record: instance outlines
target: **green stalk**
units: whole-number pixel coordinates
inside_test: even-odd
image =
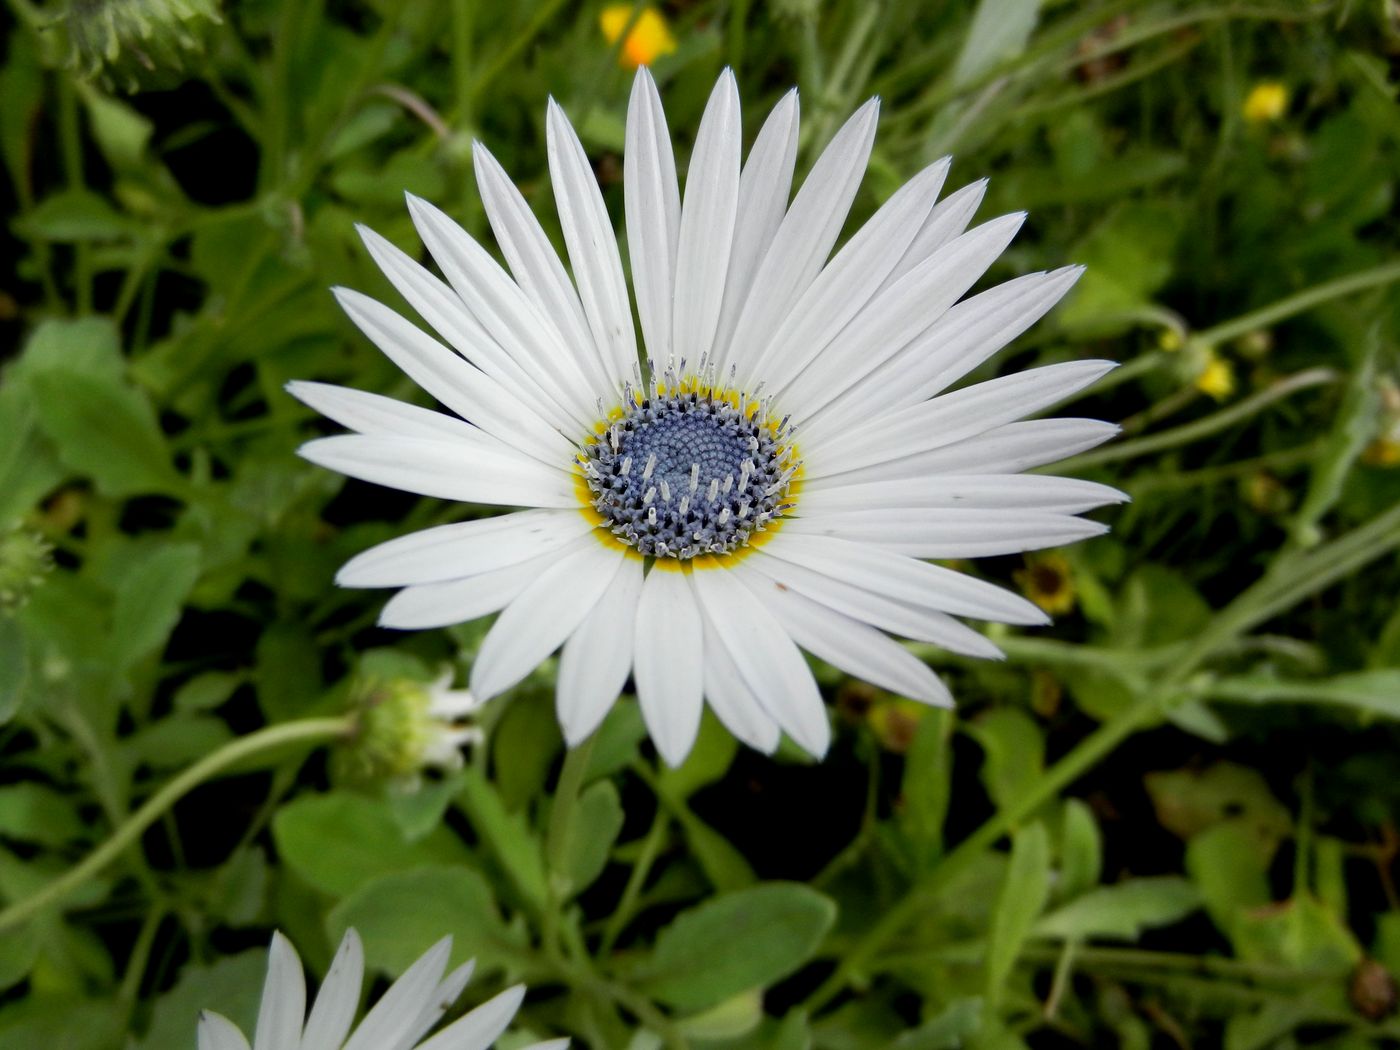
[[[316,743],[344,735],[353,727],[352,719],[345,717],[300,720],[273,726],[231,741],[184,770],[155,793],[120,825],[113,834],[82,861],[32,896],[17,902],[0,913],[0,932],[14,928],[74,891],[109,865],[156,821],[194,788],[228,768],[257,755],[296,743]]]

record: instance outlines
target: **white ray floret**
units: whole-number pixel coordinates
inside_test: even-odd
[[[508,1028],[524,999],[524,985],[509,988],[420,1043],[465,989],[473,970],[472,961],[446,973],[452,939],[446,936],[409,967],[374,1006],[358,1027],[354,1027],[364,972],[363,946],[354,928],[346,931],[308,1017],[306,1009],[306,986],[300,959],[289,941],[278,932],[273,937],[252,1047],[237,1026],[214,1011],[202,1011],[197,1024],[197,1050],[487,1050]],[[570,1044],[566,1038],[536,1043],[527,1050],[565,1050]]]
[[[336,291],[352,321],[448,412],[438,412],[320,383],[291,383],[291,393],[355,433],[308,442],[306,458],[356,478],[444,499],[515,510],[404,535],[355,556],[337,576],[343,586],[400,588],[382,609],[381,624],[406,629],[443,626],[499,612],[472,667],[472,695],[484,701],[507,690],[558,649],[557,713],[570,746],[592,734],[630,678],[660,756],[674,766],[690,752],[706,702],[739,740],[771,752],[784,734],[816,756],[828,748],[831,724],[802,650],[875,685],[930,704],[950,703],[947,687],[895,637],[930,643],[960,654],[997,659],[997,647],[958,617],[1022,625],[1047,622],[1037,606],[995,585],[925,560],[1007,554],[1070,543],[1105,531],[1076,515],[1126,498],[1099,483],[1023,473],[1104,442],[1117,428],[1091,419],[1026,419],[1087,391],[1112,363],[1068,360],[948,391],[1050,310],[1079,278],[1078,266],[1015,278],[968,297],[1025,222],[1020,212],[973,224],[985,181],[940,196],[950,166],[946,157],[916,174],[835,252],[873,146],[879,105],[868,101],[835,133],[794,195],[799,105],[795,91],[780,98],[744,157],[739,88],[728,70],[713,87],[681,179],[658,88],[643,68],[630,93],[622,175],[631,293],[605,201],[581,141],[553,99],[546,112],[548,166],[566,254],[561,256],[505,170],[480,143],[474,147],[478,189],[506,267],[439,209],[410,197],[412,220],[445,281],[372,231],[362,231],[369,253],[439,339],[359,292]]]

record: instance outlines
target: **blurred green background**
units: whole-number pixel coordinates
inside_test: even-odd
[[[283,928],[319,974],[345,925],[363,932],[371,965],[393,976],[444,932],[480,964],[468,1000],[529,980],[522,1029],[600,1048],[1295,1047],[1359,1048],[1398,1043],[1400,803],[1400,305],[1396,178],[1400,171],[1400,18],[1394,3],[824,0],[604,6],[543,0],[518,3],[8,2],[0,77],[0,246],[0,901],[0,1045],[18,1050],[192,1047],[198,1009],[219,1008],[251,1031],[271,928]],[[347,481],[297,460],[295,447],[323,427],[281,390],[289,378],[323,379],[412,400],[421,396],[338,312],[327,287],[343,283],[401,305],[358,244],[359,221],[419,255],[401,193],[430,197],[489,244],[469,144],[486,142],[558,238],[544,155],[544,100],[556,97],[575,121],[619,223],[625,102],[636,60],[652,62],[683,167],[709,86],[725,64],[737,71],[749,135],[789,85],[801,88],[803,171],[846,115],[872,93],[884,99],[879,136],[851,228],[921,166],[952,152],[950,187],[991,176],[980,218],[1027,208],[1031,218],[988,281],[1079,261],[1090,269],[1068,300],[983,373],[1084,356],[1124,362],[1072,411],[1122,422],[1123,438],[1057,469],[1122,486],[1134,502],[1101,515],[1114,532],[1068,551],[966,567],[1029,594],[1057,616],[1053,629],[993,633],[1011,659],[995,666],[924,651],[961,700],[956,713],[931,711],[819,669],[838,732],[826,762],[745,752],[710,722],[681,770],[661,767],[625,697],[586,758],[564,766],[547,666],[479,716],[485,739],[459,771],[417,771],[415,684],[470,665],[482,625],[405,636],[373,627],[381,595],[332,587],[336,567],[374,542],[461,515],[464,509]],[[52,882],[123,828],[94,876]],[[361,713],[351,740],[330,738],[347,706]]]

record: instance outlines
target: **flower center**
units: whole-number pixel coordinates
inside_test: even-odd
[[[615,536],[645,556],[688,559],[707,554],[725,554],[745,545],[792,507],[791,490],[799,466],[786,420],[769,421],[766,403],[692,380],[662,385],[653,382],[648,396],[630,392],[620,412],[583,446],[579,457],[591,507]]]

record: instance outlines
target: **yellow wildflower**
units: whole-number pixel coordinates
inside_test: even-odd
[[[1161,350],[1168,352],[1174,352],[1182,348],[1183,342],[1181,334],[1176,328],[1166,327],[1158,333],[1158,345]]]
[[[1195,379],[1196,388],[1217,401],[1224,401],[1232,395],[1236,387],[1236,379],[1233,367],[1229,362],[1210,351],[1205,366]]]
[[[1287,88],[1281,83],[1276,81],[1264,81],[1257,84],[1249,93],[1242,106],[1242,112],[1246,122],[1258,124],[1275,121],[1284,115],[1289,101]]]
[[[1075,608],[1076,600],[1069,561],[1063,554],[1053,552],[1026,558],[1026,569],[1016,571],[1013,575],[1026,597],[1052,616],[1067,614]]]
[[[929,710],[928,706],[903,698],[890,698],[878,702],[872,706],[867,714],[867,723],[883,749],[897,754],[906,753],[912,743],[920,722]]]
[[[677,49],[677,43],[664,17],[649,6],[641,12],[624,39],[618,60],[621,66],[631,69],[650,64],[659,57],[672,53]],[[632,18],[635,5],[623,3],[607,6],[600,14],[600,28],[609,44],[615,44]]]

